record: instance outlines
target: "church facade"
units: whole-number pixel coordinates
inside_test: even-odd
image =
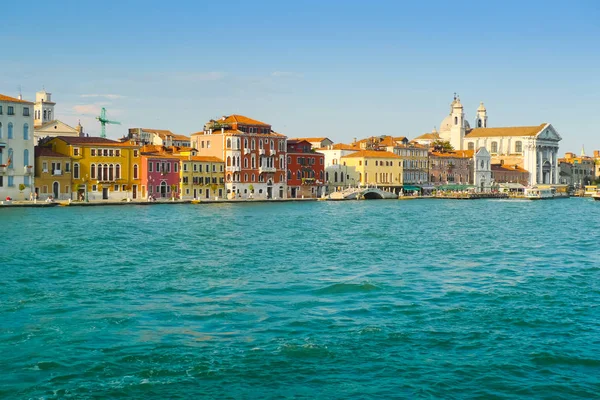
[[[559,151],[559,142],[562,138],[550,123],[545,123],[535,126],[501,127],[489,128],[487,111],[482,102],[477,109],[474,128],[473,129],[465,118],[464,110],[459,98],[455,97],[451,105],[450,113],[442,122],[439,133],[440,139],[448,141],[457,150],[474,150],[483,147],[490,153],[492,163],[502,163],[506,165],[513,165],[529,171],[529,185],[544,184],[559,184],[559,169],[558,165]]]

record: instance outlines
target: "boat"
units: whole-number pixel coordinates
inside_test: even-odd
[[[596,192],[590,196],[596,201],[600,201],[600,188],[598,188]]]
[[[525,198],[532,200],[536,200],[555,199],[555,194],[554,196],[555,190],[552,188],[543,188],[534,187],[530,188],[526,188],[524,194]]]

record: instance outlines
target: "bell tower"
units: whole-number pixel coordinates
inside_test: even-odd
[[[450,143],[455,150],[463,150],[463,145],[465,133],[465,129],[464,110],[459,97],[455,95],[454,100],[452,104],[451,117]]]
[[[55,103],[51,101],[51,93],[46,92],[44,89],[42,91],[36,92],[36,100],[34,106],[34,126],[39,126],[51,121],[55,119],[54,113],[54,109]]]
[[[483,102],[481,102],[477,110],[477,114],[475,123],[475,127],[478,128],[487,128],[487,112]]]

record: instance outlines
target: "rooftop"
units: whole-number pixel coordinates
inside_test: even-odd
[[[28,104],[33,104],[35,103],[31,102],[16,98],[0,94],[0,101],[9,102],[21,103]]]
[[[537,126],[504,127],[494,128],[476,128],[471,130],[467,132],[465,136],[466,138],[481,137],[492,137],[515,136],[536,136],[548,123],[543,123]]]
[[[367,150],[360,150],[342,157],[343,158],[403,158],[393,153],[385,151]]]

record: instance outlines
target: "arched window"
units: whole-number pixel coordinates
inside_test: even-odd
[[[226,161],[226,165],[229,166],[231,166],[231,158],[232,157],[228,156]]]
[[[299,169],[297,172],[297,178],[299,181],[302,177],[301,171]]]
[[[115,169],[115,177],[116,179],[120,179],[121,177],[121,171],[120,164],[116,164]]]
[[[25,149],[24,152],[24,165],[25,167],[30,165],[29,162],[29,153],[28,149]]]
[[[270,150],[273,151],[274,149],[274,142],[272,139],[270,142]]]
[[[291,174],[292,176],[291,171],[291,170],[288,169],[287,174],[287,179],[290,180],[291,180]]]
[[[3,136],[3,132],[2,127],[3,126],[1,122],[0,123],[0,140]]]
[[[109,172],[108,176],[110,178],[107,180],[112,181],[114,180],[114,166],[112,163],[109,167]]]
[[[227,181],[230,182],[231,182],[231,174],[227,174]]]
[[[523,151],[522,146],[522,142],[520,141],[516,141],[515,144],[515,152],[520,153]]]
[[[494,142],[491,143],[491,153],[497,153],[498,151],[498,143],[494,141]]]
[[[10,123],[8,125],[8,136],[7,134],[8,139],[13,139],[13,125],[14,124]]]
[[[468,150],[474,150],[474,144],[473,142],[469,142],[468,145]]]
[[[327,171],[325,174],[325,179],[328,183],[329,179],[329,174]]]
[[[226,144],[226,148],[231,148],[231,138],[227,138]]]
[[[237,159],[236,166],[240,167],[241,166],[240,161],[240,156],[237,156]]]
[[[80,172],[79,163],[74,163],[73,166],[73,178],[75,179],[79,179]]]
[[[251,149],[254,150],[256,146],[256,142],[255,139],[252,139],[251,144]]]
[[[244,159],[244,168],[248,168],[248,159],[246,156]]]
[[[104,180],[109,180],[109,169],[108,164],[104,164],[103,169],[103,176]]]
[[[246,138],[244,138],[244,148],[248,148],[248,139]]]
[[[13,154],[13,149],[11,148],[9,148],[8,153],[8,158],[7,162],[8,168],[13,168],[13,161],[14,163]],[[10,124],[9,125],[10,127]]]
[[[23,139],[25,140],[29,140],[29,127],[27,123],[25,123],[23,127]]]
[[[92,179],[96,179],[96,166],[95,164],[91,164],[90,169],[90,178]]]
[[[480,128],[482,127],[482,121],[483,120],[479,119],[478,120],[477,126]]]
[[[334,174],[334,182],[337,182],[338,180],[338,174],[336,171]]]
[[[136,164],[134,164],[133,169],[133,179],[138,179],[138,165]]]
[[[237,144],[236,150],[237,148],[239,151],[240,147],[240,138],[237,138],[236,142]]]
[[[458,119],[459,118],[455,117],[455,125],[458,125]]]

